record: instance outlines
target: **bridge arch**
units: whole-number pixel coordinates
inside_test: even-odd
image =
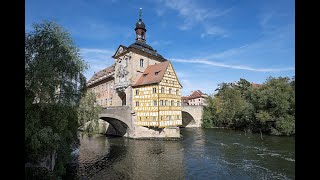
[[[196,126],[196,122],[193,116],[189,113],[185,111],[182,111],[182,125],[179,127],[184,127],[182,128],[189,126],[187,127],[192,127]]]
[[[119,107],[105,108],[99,115],[99,119],[101,119],[109,123],[109,126],[107,130],[107,134],[112,135],[121,136],[125,136],[126,134],[127,133],[132,130],[132,124],[130,111],[128,107],[122,106],[123,107]]]
[[[109,125],[106,132],[107,135],[121,136],[125,136],[125,133],[126,135],[128,129],[129,129],[128,125],[126,124],[122,121],[114,118],[108,117],[101,117],[99,118],[109,123]]]
[[[182,109],[182,125],[179,127],[201,127],[202,123],[203,106],[202,105],[198,105],[192,106],[194,105],[190,105],[186,106],[183,106]]]

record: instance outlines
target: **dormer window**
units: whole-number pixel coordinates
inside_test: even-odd
[[[155,72],[155,75],[158,75],[159,73],[160,72]]]
[[[144,67],[144,60],[142,59],[140,59],[140,67]]]
[[[145,77],[149,74],[147,73],[142,75],[144,76],[142,77]]]

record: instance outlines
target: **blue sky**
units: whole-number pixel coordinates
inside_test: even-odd
[[[91,66],[85,73],[88,80],[96,72],[111,65],[114,61],[111,57],[120,44],[128,46],[135,41],[135,35],[134,28],[137,21],[140,7],[143,9],[142,18],[146,26],[147,31],[146,35],[147,43],[163,56],[172,62],[179,79],[183,86],[182,94],[187,95],[193,90],[200,90],[211,95],[221,82],[233,82],[243,78],[256,83],[263,83],[268,76],[287,76],[292,77],[295,73],[295,6],[293,0],[230,0],[226,1],[210,0],[123,0],[70,0],[66,1],[60,0],[49,1],[39,0],[26,0],[25,29],[30,32],[33,23],[38,23],[42,20],[54,20],[67,29],[70,33],[76,45],[80,48],[81,56]]]

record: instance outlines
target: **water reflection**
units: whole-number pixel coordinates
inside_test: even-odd
[[[81,144],[78,159],[78,165],[71,168],[74,168],[74,172],[70,174],[68,178],[71,179],[71,177],[79,179],[160,179],[167,176],[171,179],[170,177],[177,177],[184,178],[183,165],[183,150],[181,142],[177,141],[161,141],[139,140],[133,140],[119,137],[117,138],[111,138],[99,135],[90,136],[86,135],[82,135],[81,140]]]
[[[90,136],[84,135],[80,138],[81,144],[77,158],[78,164],[71,167],[73,173],[70,172],[67,179],[151,179],[227,179],[294,179],[294,167],[295,163],[294,152],[294,138],[290,137],[286,138],[280,137],[266,136],[261,142],[260,135],[252,134],[247,134],[245,137],[241,132],[215,129],[204,129],[192,128],[181,130],[184,139],[179,141],[166,141],[134,140],[123,137],[111,138],[100,135]]]

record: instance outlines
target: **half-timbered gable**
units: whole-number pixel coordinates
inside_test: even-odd
[[[153,126],[162,128],[164,127],[182,125],[181,104],[181,89],[182,87],[173,68],[171,63],[168,61],[164,62],[149,66],[138,79],[133,86],[133,102],[134,107],[133,108],[136,113],[137,118],[136,121],[136,125],[147,126]]]

